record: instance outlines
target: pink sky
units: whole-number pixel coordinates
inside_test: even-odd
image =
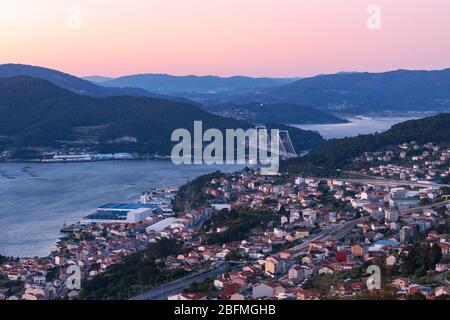
[[[397,69],[441,69],[450,67],[450,1],[444,0],[216,0],[0,0],[0,63],[20,63],[44,66],[79,75],[98,74],[112,76],[139,73],[199,74],[269,76],[304,76],[342,71],[381,71]],[[366,8],[373,3],[381,8],[381,30],[369,30],[366,25],[367,17]],[[81,10],[81,26],[79,30],[70,30],[66,25],[66,7],[77,4]]]

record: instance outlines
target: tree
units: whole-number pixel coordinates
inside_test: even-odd
[[[423,294],[419,292],[415,292],[414,294],[408,295],[406,299],[409,300],[426,300],[426,298]]]
[[[182,269],[169,269],[165,267],[163,263],[157,263],[158,259],[162,259],[170,255],[175,255],[182,252],[182,244],[172,239],[163,239],[151,244],[144,250],[135,254],[128,256],[120,263],[109,266],[105,273],[97,275],[93,279],[83,282],[80,294],[80,299],[124,299],[139,293],[145,288],[151,288],[163,283],[183,276],[186,272]]]
[[[442,257],[442,251],[439,245],[434,244],[431,246],[431,250],[429,252],[431,263],[431,267],[435,269],[435,265],[441,261]]]
[[[415,271],[415,276],[419,278],[426,276],[426,270],[425,272],[424,268],[420,268]]]
[[[238,261],[243,259],[243,256],[241,255],[235,251],[231,251],[226,254],[225,259],[227,261]]]
[[[442,256],[441,248],[437,245],[422,245],[416,244],[411,248],[410,253],[402,257],[404,261],[403,268],[403,273],[406,275],[410,275],[414,274],[417,276],[424,276],[427,270],[431,270],[435,268],[436,263],[437,263],[441,260]]]

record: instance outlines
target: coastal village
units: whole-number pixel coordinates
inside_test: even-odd
[[[173,239],[183,243],[183,253],[169,256],[162,262],[168,270],[182,269],[188,276],[207,271],[215,275],[191,282],[182,291],[159,298],[174,300],[205,300],[212,299],[231,300],[264,299],[300,300],[372,298],[399,299],[438,299],[450,297],[450,245],[449,202],[450,149],[436,144],[419,145],[414,142],[408,142],[387,151],[363,154],[353,160],[353,170],[360,174],[360,178],[316,178],[282,175],[274,177],[259,176],[254,170],[247,169],[231,174],[218,174],[201,185],[202,203],[194,208],[187,204],[183,211],[174,209],[173,202],[179,190],[164,188],[142,193],[135,204],[113,203],[105,204],[73,226],[64,226],[60,239],[47,257],[35,258],[4,258],[0,263],[0,300],[79,299],[79,288],[67,286],[73,277],[72,265],[80,270],[81,284],[105,272],[109,267],[163,239]]]

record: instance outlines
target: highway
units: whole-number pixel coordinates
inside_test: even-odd
[[[353,220],[340,224],[335,225],[330,228],[326,228],[322,231],[313,237],[309,239],[301,244],[290,249],[291,252],[294,252],[294,255],[297,256],[309,250],[309,245],[312,241],[337,240],[353,229],[354,226],[368,219],[370,217],[366,216],[358,219]],[[439,203],[430,205],[413,208],[401,211],[399,216],[404,217],[413,213],[428,209],[435,207],[441,207],[450,204],[450,199]]]
[[[198,273],[189,275],[187,276],[162,285],[130,299],[128,300],[166,300],[168,296],[176,294],[182,292],[182,290],[190,285],[195,282],[199,283],[208,278],[214,278],[222,274],[230,267],[230,263],[226,262],[217,262],[217,264],[211,268]],[[238,265],[240,269],[240,267],[241,263]]]
[[[400,212],[400,216],[403,217],[410,215],[413,213],[422,211],[427,209],[431,209],[434,207],[440,207],[448,205],[450,205],[450,200],[446,200],[439,203],[432,204],[430,205],[417,207],[404,210]]]
[[[362,217],[357,219],[334,225],[331,227],[326,228],[316,235],[301,244],[290,249],[290,251],[294,253],[294,256],[297,256],[309,250],[309,244],[314,241],[336,240],[342,237],[351,230],[359,223],[366,221],[370,217]]]
[[[368,219],[370,217],[366,216],[358,219],[353,220],[340,224],[335,225],[330,228],[326,228],[318,234],[299,245],[290,249],[291,252],[294,252],[294,255],[297,256],[309,250],[309,245],[312,241],[337,240],[353,229],[354,226]],[[400,212],[400,216],[404,217],[413,213],[428,209],[435,207],[441,207],[450,204],[450,199],[439,203],[425,206],[408,209]]]
[[[386,179],[385,177],[381,177],[368,175],[364,175],[360,173],[352,171],[342,171],[345,173],[359,176],[359,178],[318,178],[316,179],[329,180],[336,180],[348,182],[353,182],[362,184],[383,185],[392,187],[401,186],[405,186],[425,188],[430,187],[450,187],[450,185],[446,184],[438,184],[430,182],[431,183],[421,182],[416,182],[404,180]]]
[[[424,183],[408,181],[395,180],[379,178],[357,178],[353,179],[349,178],[315,178],[322,180],[337,180],[347,182],[351,182],[361,184],[381,185],[390,187],[405,186],[424,188],[433,187],[450,187],[450,185],[444,184]]]

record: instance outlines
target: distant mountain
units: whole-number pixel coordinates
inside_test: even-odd
[[[0,150],[34,149],[68,147],[79,147],[101,152],[126,152],[170,154],[173,144],[170,140],[172,131],[180,127],[192,130],[194,120],[202,120],[204,129],[217,128],[221,130],[241,128],[246,129],[252,126],[249,123],[210,114],[191,104],[146,97],[116,96],[100,98],[80,95],[59,87],[45,80],[22,76],[0,79]],[[293,142],[298,151],[314,148],[323,143],[323,138],[317,133],[289,127]],[[285,129],[285,125],[279,127]]]
[[[190,98],[208,105],[231,104],[241,104],[249,102],[280,103],[290,103],[304,105],[326,111],[341,111],[355,114],[384,111],[394,111],[398,112],[411,111],[444,111],[450,109],[450,69],[436,71],[412,71],[402,70],[380,73],[358,73],[354,72],[323,75],[303,79],[287,84],[275,87],[260,89],[256,91],[238,92],[231,94],[225,92],[213,96],[204,95]]]
[[[403,70],[381,73],[343,73],[332,75],[326,75],[305,79],[277,88],[269,93],[276,99],[305,104],[310,106],[328,110],[368,111],[391,110],[440,110],[450,108],[450,69],[439,71],[411,71]]]
[[[199,93],[215,93],[229,90],[247,88],[263,88],[277,86],[293,82],[299,78],[255,78],[240,76],[227,77],[209,76],[197,76],[193,75],[183,76],[175,76],[164,74],[139,74],[137,75],[130,75],[107,81],[101,83],[101,85],[109,87],[135,87],[144,89],[153,92],[166,94]]]
[[[319,173],[321,171],[329,173],[339,169],[344,169],[351,159],[364,152],[371,152],[378,151],[386,147],[398,145],[405,142],[415,141],[418,143],[426,143],[430,142],[450,144],[450,113],[443,113],[438,115],[421,119],[408,121],[394,125],[387,131],[380,133],[364,135],[348,138],[331,140],[325,144],[314,150],[307,155],[301,158],[288,160],[284,164],[285,169],[291,172],[301,172],[311,175],[316,169],[320,168]]]
[[[95,83],[101,83],[107,81],[112,80],[115,78],[101,76],[95,75],[91,76],[82,77],[82,79]]]
[[[134,96],[156,97],[177,100],[179,98],[173,98],[152,93],[140,88],[123,88],[105,87],[97,85],[89,81],[81,79],[72,75],[51,69],[29,65],[17,64],[4,64],[0,66],[0,78],[7,78],[17,76],[28,76],[46,80],[60,87],[79,94],[95,97],[104,97],[125,95]]]
[[[310,107],[288,103],[247,103],[249,104],[235,105],[229,105],[210,107],[206,107],[206,110],[223,116],[230,117],[254,123],[262,123],[271,122],[290,124],[322,124],[347,123],[348,121],[337,117],[328,113],[314,109]]]

